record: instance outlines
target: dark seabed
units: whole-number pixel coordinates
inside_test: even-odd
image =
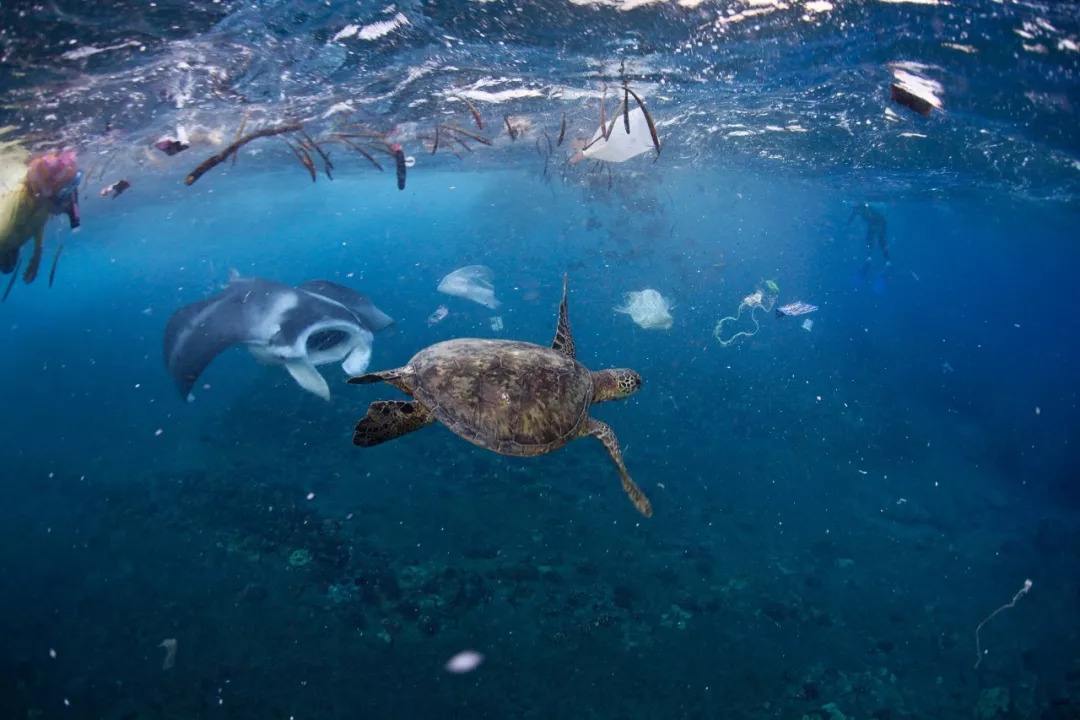
[[[73,233],[62,215],[47,226],[44,272],[31,286],[18,281],[0,311],[3,470],[0,475],[0,719],[683,718],[1074,720],[1080,717],[1080,382],[1078,28],[1076,7],[1012,3],[539,3],[321,3],[291,2],[3,7],[2,124],[31,151],[73,146],[84,169],[81,228]],[[349,386],[338,362],[321,366],[332,400],[306,393],[282,370],[230,349],[208,367],[185,402],[161,359],[165,325],[173,311],[221,290],[233,273],[294,284],[321,277],[364,292],[396,322],[375,335],[371,371],[402,366],[423,346],[460,336],[552,343],[564,272],[578,360],[590,369],[631,367],[645,379],[640,393],[590,411],[616,430],[630,471],[656,510],[649,520],[634,512],[600,443],[587,438],[540,458],[506,457],[470,445],[439,424],[371,449],[352,446],[353,428],[371,401],[403,397],[389,385]],[[656,119],[663,149],[619,164],[568,163],[571,142],[595,132],[602,83],[608,82],[608,118],[622,102],[619,61]],[[334,161],[332,182],[312,144],[315,184],[280,138],[259,139],[187,188],[182,178],[239,133],[296,119]],[[818,305],[803,318],[755,310],[759,331],[723,346],[713,330],[757,289],[762,299]],[[345,144],[325,142],[349,118],[412,157],[405,190],[395,187],[393,155],[377,147],[382,174]],[[889,99],[897,63],[938,83],[942,106],[925,118]],[[491,268],[498,310],[435,290],[444,274],[474,263]],[[669,300],[671,328],[644,328],[613,308],[647,287]],[[891,264],[866,243],[867,222],[852,213],[866,201],[886,222]],[[436,121],[491,140],[454,145],[432,151]],[[173,158],[150,147],[180,126],[199,139]],[[475,671],[449,673],[447,660],[470,648],[484,656]],[[98,189],[124,177],[133,187],[112,200]],[[747,311],[726,332],[755,328]],[[53,250],[65,246],[49,288]],[[460,96],[484,116],[480,130]]]

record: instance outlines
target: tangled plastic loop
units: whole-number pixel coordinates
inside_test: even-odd
[[[719,343],[725,347],[732,345],[739,337],[750,337],[756,334],[760,327],[755,312],[759,309],[767,313],[773,311],[778,295],[778,288],[773,281],[768,281],[764,287],[760,286],[752,293],[743,298],[735,315],[723,317],[719,320],[714,330],[714,335]],[[725,323],[733,322],[739,322],[743,313],[749,309],[749,316],[754,326],[753,330],[741,330],[736,332],[729,338],[725,340],[723,336]]]

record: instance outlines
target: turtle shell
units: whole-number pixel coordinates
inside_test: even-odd
[[[416,354],[409,363],[410,381],[414,396],[432,410],[437,419],[458,435],[475,444],[502,454],[523,456],[542,454],[560,447],[576,437],[586,417],[593,395],[591,372],[575,360],[551,349],[524,342],[474,339],[455,339],[430,346]]]

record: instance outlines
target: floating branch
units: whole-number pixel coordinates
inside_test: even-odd
[[[361,146],[350,139],[351,136],[336,134],[333,139],[343,144],[359,153],[371,163],[380,172],[384,171],[382,165],[366,150]]]
[[[443,129],[449,132],[461,135],[485,145],[488,146],[492,146],[492,141],[485,137],[465,130],[456,126],[450,125],[442,125]]]
[[[297,146],[283,138],[284,142],[293,152],[297,159],[305,169],[309,172],[312,182],[316,182],[317,176],[315,167],[309,153],[301,146]]]
[[[464,139],[451,134],[449,137],[451,141],[455,142],[461,146],[465,150],[470,153],[474,152]]]
[[[556,145],[557,147],[561,145],[565,137],[566,129],[566,115],[564,110],[562,116],[559,133]]]
[[[328,179],[333,180],[331,171],[333,170],[333,164],[328,155],[305,131],[301,131],[302,136],[306,142],[308,147],[315,150],[322,160],[324,164],[324,171],[328,178]]]
[[[507,129],[508,133],[513,141],[517,141],[518,133],[512,125],[508,115],[504,115],[504,122]]]
[[[628,92],[635,100],[642,111],[646,120],[654,146],[658,156],[660,152],[660,143],[655,124],[649,112],[640,97],[633,91],[627,88]]]
[[[234,138],[234,142],[238,140],[242,137],[247,124],[248,119],[248,115],[246,112]],[[232,159],[232,166],[235,166],[238,158],[238,154],[234,153]]]
[[[607,86],[605,82],[603,86],[602,95],[600,105],[600,123],[601,135],[605,141],[608,139],[610,133],[607,129],[606,116],[606,98]]]
[[[457,94],[453,94],[452,96],[464,102],[469,110],[478,129],[484,129],[483,119],[480,113],[474,104],[469,99]]]
[[[270,137],[298,131],[302,129],[302,124],[295,122],[291,122],[260,129],[242,137],[235,141],[219,153],[206,159],[185,178],[185,184],[189,186],[193,184],[203,175],[235,154],[241,147],[254,140],[265,137]]]

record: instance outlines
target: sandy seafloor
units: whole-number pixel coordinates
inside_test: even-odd
[[[84,228],[68,241],[54,288],[18,286],[0,312],[4,466],[0,510],[0,718],[230,718],[318,720],[337,718],[1047,718],[1080,718],[1080,494],[1077,490],[1077,353],[1075,208],[983,193],[932,192],[884,200],[895,264],[886,278],[861,279],[862,227],[844,225],[859,191],[821,178],[649,168],[584,185],[544,182],[524,163],[506,172],[414,172],[403,194],[384,176],[356,174],[311,186],[298,169],[271,174],[224,172],[193,189],[145,185],[112,202],[88,197]],[[594,410],[620,435],[631,471],[656,506],[651,521],[636,515],[598,443],[583,440],[549,456],[524,460],[485,453],[437,426],[367,451],[350,445],[352,427],[370,400],[399,396],[389,387],[347,387],[339,367],[324,367],[333,395],[329,404],[303,392],[283,373],[234,350],[210,367],[192,403],[179,398],[162,366],[162,330],[171,310],[220,288],[231,271],[291,282],[324,277],[361,289],[398,322],[376,338],[372,368],[399,366],[424,345],[463,334],[551,342],[561,273],[570,273],[570,312],[581,360],[590,367],[632,366],[646,379],[638,396]],[[785,299],[820,304],[812,331],[763,315],[757,336],[723,349],[712,327],[762,280],[772,278]],[[435,293],[440,276],[470,262],[492,267],[500,312]],[[643,330],[612,310],[625,291],[654,287],[675,303],[670,331]],[[1010,599],[1028,577],[1033,589],[981,632],[987,654],[976,671],[974,633],[979,620]],[[465,647],[484,653],[485,663],[468,675],[448,675],[442,664]],[[162,670],[165,638],[177,639],[176,667]],[[441,303],[451,316],[430,328],[425,318]]]

